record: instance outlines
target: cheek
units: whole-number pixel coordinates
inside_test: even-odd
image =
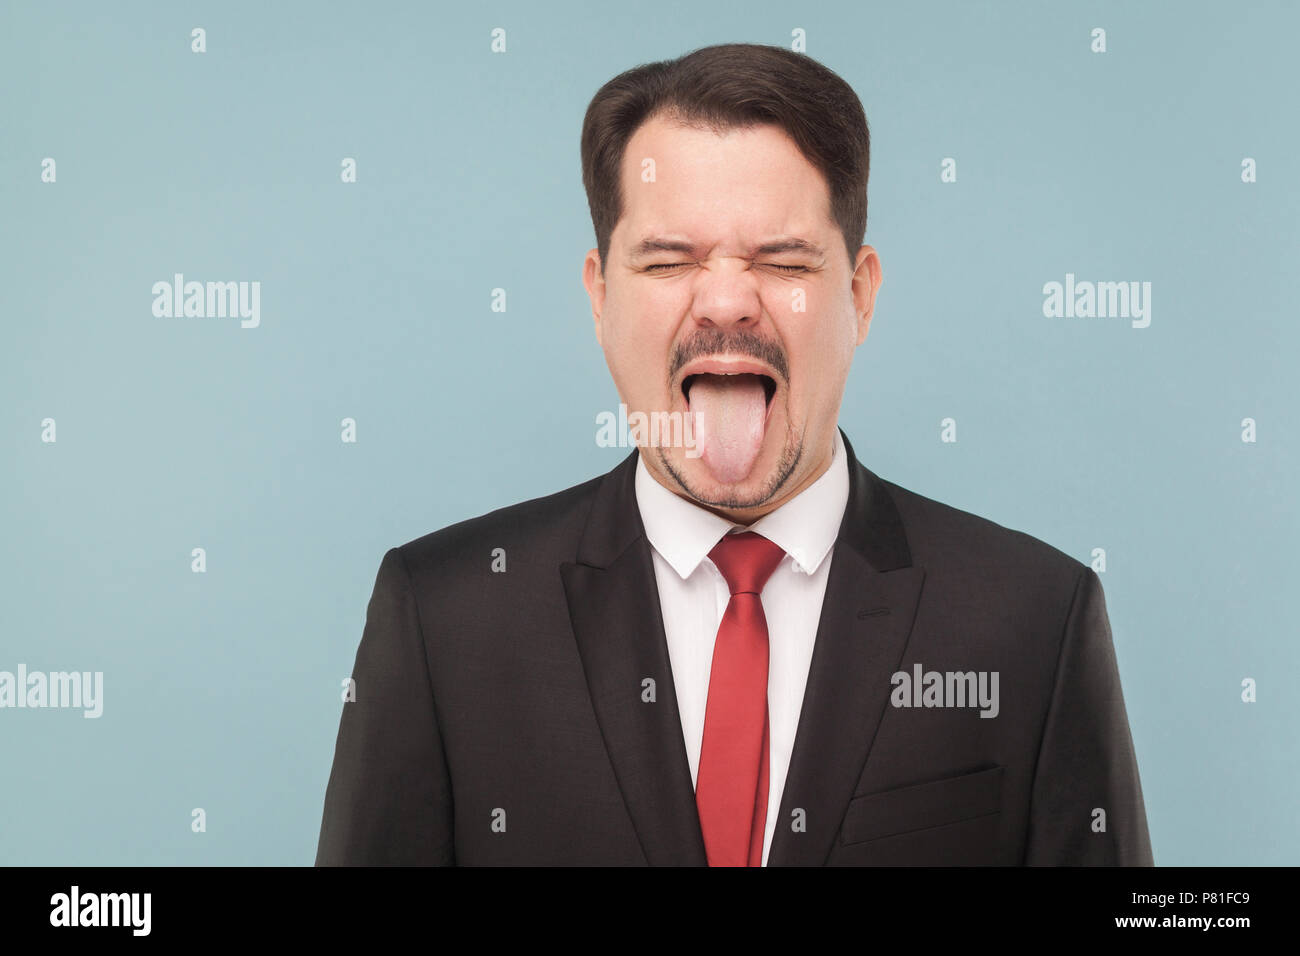
[[[639,361],[660,359],[665,355],[676,333],[686,306],[682,295],[664,286],[658,288],[651,282],[645,290],[638,290],[637,296],[621,295],[614,305],[612,330],[620,348],[627,350],[652,350],[656,354],[634,356]]]
[[[817,346],[826,365],[838,369],[842,368],[850,362],[857,343],[857,325],[855,307],[851,295],[846,292],[827,296],[816,313],[817,319],[816,328]]]
[[[661,387],[666,373],[668,357],[677,327],[672,317],[678,313],[673,311],[674,305],[661,295],[648,294],[634,298],[623,296],[607,302],[602,340],[607,361],[621,391],[630,396],[648,396]]]
[[[824,296],[819,300],[811,291],[807,295],[807,312],[791,312],[776,321],[794,373],[801,377],[799,391],[807,398],[834,393],[840,386],[839,380],[846,375],[856,347],[856,328],[851,307],[846,310],[838,299],[828,302]]]

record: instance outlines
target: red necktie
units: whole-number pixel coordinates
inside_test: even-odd
[[[767,690],[769,651],[767,625],[759,594],[786,554],[777,544],[753,532],[725,535],[709,554],[727,582],[731,595],[718,631],[713,653],[701,752],[697,771],[696,798],[709,866],[761,866],[765,832],[769,774]]]

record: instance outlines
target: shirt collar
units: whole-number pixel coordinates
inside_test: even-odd
[[[817,570],[835,542],[848,500],[849,478],[847,456],[838,427],[834,432],[832,461],[826,472],[796,496],[746,528],[713,513],[673,493],[651,476],[639,452],[636,469],[635,490],[643,525],[649,542],[683,580],[688,578],[722,537],[734,529],[754,531],[773,541],[792,557],[795,569],[811,575]]]

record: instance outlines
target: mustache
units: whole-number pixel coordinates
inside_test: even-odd
[[[706,329],[699,331],[676,345],[670,358],[669,381],[688,363],[699,357],[725,354],[746,356],[757,359],[772,368],[783,380],[788,381],[788,362],[785,351],[779,342],[762,337],[749,330],[727,332],[717,329]]]

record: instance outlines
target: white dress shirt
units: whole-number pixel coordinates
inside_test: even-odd
[[[725,533],[752,530],[779,545],[787,554],[760,594],[769,633],[769,671],[768,684],[770,781],[762,862],[766,865],[780,810],[780,802],[790,762],[831,561],[831,554],[848,500],[849,476],[846,452],[837,427],[833,440],[833,459],[827,471],[795,497],[746,528],[706,510],[669,491],[651,476],[639,455],[635,483],[638,506],[652,553],[676,696],[693,784],[697,777],[714,644],[730,595],[729,587],[708,554]]]

